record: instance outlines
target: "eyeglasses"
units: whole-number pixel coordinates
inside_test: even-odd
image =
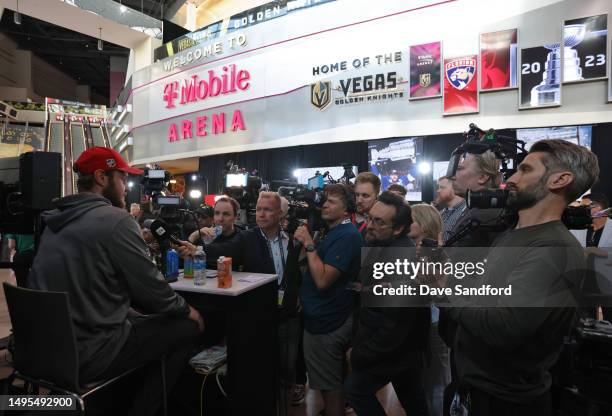
[[[386,223],[380,218],[375,218],[368,216],[366,216],[366,220],[368,223],[372,223],[375,226],[379,228],[383,228],[391,225]]]

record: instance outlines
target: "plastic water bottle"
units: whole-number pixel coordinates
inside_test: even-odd
[[[178,263],[179,263],[178,258],[178,253],[173,249],[169,249],[166,254],[166,279],[177,279],[179,270]]]
[[[218,225],[213,228],[214,232],[214,236],[207,236],[207,235],[203,237],[203,243],[207,245],[212,243],[218,236],[222,234],[222,226]]]
[[[198,246],[195,254],[193,257],[193,265],[192,263],[193,271],[194,285],[206,285],[206,254],[204,251],[202,246]]]

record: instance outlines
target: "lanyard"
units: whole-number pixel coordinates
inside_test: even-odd
[[[279,285],[283,278],[282,274],[284,274],[285,260],[285,256],[282,239],[282,235],[280,229],[277,239],[281,256],[282,272],[277,270],[278,275],[279,273],[278,279]],[[266,240],[268,252],[271,258],[276,269],[274,262],[274,256],[272,250],[271,242],[260,227],[260,231],[265,240]]]

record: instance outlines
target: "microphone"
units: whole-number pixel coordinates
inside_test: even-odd
[[[157,219],[152,221],[149,228],[154,236],[158,241],[168,240],[175,244],[179,245],[182,243],[177,238],[170,233],[168,226],[164,221]]]

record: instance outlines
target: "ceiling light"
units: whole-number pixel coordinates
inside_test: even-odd
[[[101,34],[102,28],[99,28],[99,38],[97,42],[97,49],[100,51],[104,50],[103,49],[103,43]]]
[[[127,9],[124,5],[121,5],[120,8],[119,7],[121,13],[125,13]]]
[[[190,197],[193,199],[197,199],[201,198],[202,194],[202,193],[200,190],[196,189],[192,189],[190,192]]]
[[[14,12],[14,23],[17,25],[21,25],[22,22],[21,15],[19,12],[19,4],[18,0],[16,2],[16,9]]]

